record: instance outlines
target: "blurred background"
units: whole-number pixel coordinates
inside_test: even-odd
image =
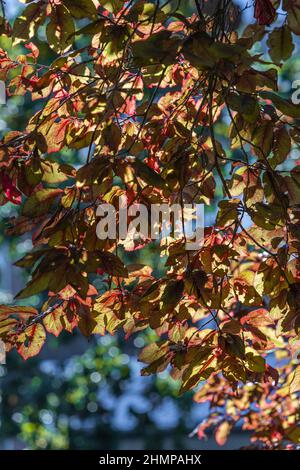
[[[71,335],[65,332],[57,338],[51,335],[39,356],[25,362],[14,352],[9,354],[6,365],[0,366],[0,449],[181,449],[213,449],[218,448],[212,435],[202,442],[195,437],[189,437],[195,428],[206,416],[208,409],[193,402],[192,392],[178,398],[178,383],[169,377],[167,372],[154,377],[140,377],[140,370],[142,366],[137,360],[138,352],[151,338],[151,332],[144,332],[126,341],[121,333],[115,336],[92,337],[89,341],[76,331]],[[25,285],[26,275],[11,265],[32,247],[29,237],[17,238],[5,236],[5,226],[8,218],[16,215],[16,207],[10,203],[0,208],[0,304],[12,303],[15,294]],[[0,137],[9,130],[22,129],[26,120],[35,110],[25,97],[8,97],[7,105],[0,106]],[[150,246],[146,251],[126,254],[127,262],[148,264],[160,271],[164,269],[163,260],[157,259],[155,248]],[[282,92],[288,92],[300,69],[300,60],[296,53],[280,72]],[[246,433],[235,432],[223,448],[236,449],[250,442]],[[84,153],[65,150],[59,154],[62,161],[76,165],[82,161]],[[55,58],[49,48],[38,38],[34,41],[40,48],[40,62],[49,63]],[[16,0],[8,0],[6,4],[8,16],[12,19],[16,16],[19,7],[25,7]],[[249,8],[241,15],[241,25],[253,21],[253,9]],[[208,225],[216,210],[215,206],[206,208],[206,225]],[[185,1],[182,13],[189,14],[193,11],[194,2]],[[222,122],[217,127],[218,137],[226,142]],[[29,299],[30,305],[39,307],[42,299],[36,296]],[[9,51],[9,41],[1,36],[0,47]],[[244,8],[247,1],[234,2]],[[257,48],[265,48],[262,43]],[[38,101],[33,105],[39,107]],[[18,53],[15,47],[14,54]]]

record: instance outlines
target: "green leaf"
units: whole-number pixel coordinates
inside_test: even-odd
[[[152,343],[144,347],[140,354],[139,355],[139,361],[143,362],[147,364],[150,364],[165,356],[168,351],[167,343],[168,342],[165,341],[158,343]]]
[[[147,39],[135,41],[132,45],[133,58],[134,62],[137,66],[146,66],[158,64],[163,64],[168,65],[172,64],[176,56],[180,42],[178,38],[171,38],[171,32],[164,30],[157,33],[150,35]]]
[[[269,52],[270,56],[274,62],[279,64],[280,62],[288,59],[291,55],[295,47],[293,43],[291,31],[287,25],[283,25],[282,27],[276,28],[270,33],[267,43],[269,47]]]
[[[162,341],[158,343],[152,343],[146,346],[141,352],[139,356],[139,361],[144,362],[149,365],[142,369],[141,373],[143,376],[148,375],[162,371],[166,368],[169,363],[170,359],[169,348],[167,341]]]
[[[138,176],[151,186],[156,187],[160,189],[164,189],[166,187],[166,183],[159,173],[156,172],[146,164],[141,161],[137,159],[131,164],[134,169],[137,175]]]
[[[212,68],[215,64],[215,60],[210,51],[210,47],[213,43],[212,38],[208,34],[203,32],[200,32],[196,34],[191,36],[183,45],[182,51],[186,59],[195,67],[199,68],[200,70],[204,70]]]
[[[184,286],[184,281],[182,280],[171,280],[167,283],[161,298],[162,304],[162,309],[161,307],[162,312],[164,312],[173,311],[174,309],[181,299],[183,294]]]
[[[22,211],[23,215],[28,216],[37,216],[45,213],[49,210],[53,203],[56,197],[63,192],[61,189],[44,188],[44,189],[38,191],[31,195],[26,201],[23,207]]]
[[[287,13],[287,19],[288,25],[292,32],[298,35],[300,35],[300,3],[296,0],[283,0],[283,9],[288,12]]]
[[[273,156],[269,159],[270,165],[274,168],[285,161],[291,150],[291,139],[289,134],[285,126],[283,126],[274,131],[274,137]]]
[[[120,11],[124,4],[124,2],[120,0],[103,0],[102,2],[101,0],[101,5],[109,11],[113,13],[116,13]]]
[[[261,356],[254,350],[249,351],[249,348],[247,348],[246,356],[245,361],[246,367],[251,371],[261,373],[265,371],[265,359]]]
[[[225,340],[225,350],[229,355],[243,359],[245,358],[245,347],[244,342],[240,336],[228,333],[225,333],[223,337]]]
[[[300,167],[298,166],[291,171],[291,175],[285,177],[285,183],[287,187],[291,205],[300,204]]]
[[[290,384],[290,393],[293,393],[300,392],[300,366],[298,366],[294,373],[292,380]]]
[[[246,186],[247,180],[247,166],[242,166],[238,168],[237,169],[233,175],[228,185],[230,190],[230,194],[235,197],[241,195],[243,192]]]
[[[271,100],[274,106],[283,114],[291,117],[296,119],[300,118],[300,109],[299,105],[293,104],[292,102],[280,97],[274,93],[269,91],[260,91],[259,93],[262,98],[267,100]]]
[[[238,199],[233,199],[229,200],[224,200],[219,202],[218,207],[219,205],[219,210],[217,216],[217,225],[222,228],[227,226],[231,224],[238,219],[238,212],[239,214],[238,208],[240,204],[240,200]]]
[[[275,204],[267,204],[258,202],[249,208],[248,212],[254,222],[260,227],[264,228],[268,230],[274,230],[279,223],[280,225],[282,213],[282,207]]]
[[[16,296],[17,299],[20,299],[32,296],[38,294],[43,291],[48,289],[50,283],[53,276],[55,276],[55,272],[51,271],[52,272],[45,272],[37,275],[33,277],[33,278],[27,285],[24,289],[19,292]]]
[[[249,122],[255,122],[259,115],[259,108],[257,100],[253,97],[247,94],[243,93],[230,93],[227,99],[228,104],[231,109],[238,112],[243,115],[244,119]]]
[[[45,12],[42,8],[40,3],[33,3],[28,5],[16,19],[14,23],[13,28],[12,35],[14,40],[14,44],[17,44],[23,41],[27,41],[31,38],[35,36],[39,27],[42,23],[46,17]]]
[[[270,153],[272,148],[274,136],[273,132],[274,128],[272,121],[264,121],[257,126],[254,131],[252,135],[253,142],[254,146],[254,150],[258,157],[262,158],[266,158]]]
[[[102,30],[103,25],[105,22],[105,20],[101,18],[97,20],[96,20],[77,30],[72,34],[71,34],[70,38],[75,35],[77,36],[80,35],[86,35],[86,34],[90,35],[94,35],[98,33]]]
[[[47,39],[51,48],[56,52],[60,54],[66,52],[71,46],[70,41],[70,37],[75,33],[75,28],[73,20],[70,12],[64,5],[60,4],[55,6],[51,14],[50,21],[47,26],[46,31]]]
[[[241,54],[245,59],[248,53],[245,51],[245,47],[240,44],[228,44],[224,42],[219,42],[215,41],[206,33],[202,31],[199,31],[188,38],[183,44],[182,51],[187,60],[195,67],[201,70],[205,70],[213,68],[220,60],[227,60],[235,63],[240,60]]]
[[[244,383],[246,382],[247,375],[246,374],[246,370],[244,366],[241,361],[237,358],[230,357],[226,357],[222,363],[222,373],[227,380],[232,384],[234,385],[238,382],[240,381]]]
[[[64,0],[64,4],[69,10],[72,16],[76,18],[77,19],[83,19],[88,18],[93,19],[97,18],[97,10],[92,0]]]
[[[46,183],[51,184],[60,183],[68,180],[72,175],[75,170],[69,165],[61,164],[47,160],[41,161],[41,167],[43,172],[42,181]]]
[[[15,266],[22,267],[32,267],[42,256],[48,252],[49,248],[41,248],[43,249],[36,250],[28,253],[23,257],[19,260],[15,262]]]
[[[212,351],[211,347],[204,347],[200,349],[200,350],[195,359],[185,370],[182,377],[182,384],[180,389],[180,393],[190,390],[198,385],[200,381],[207,377],[207,372],[215,370],[215,367],[210,367],[215,359],[214,355],[212,355]]]

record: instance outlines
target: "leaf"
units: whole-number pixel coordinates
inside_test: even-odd
[[[118,13],[116,12],[120,11],[123,6],[124,2],[120,0],[103,0],[101,3],[101,5],[109,11],[113,13]]]
[[[236,334],[240,333],[241,329],[241,326],[239,322],[235,320],[229,320],[223,323],[222,324],[221,329],[223,333],[227,333]]]
[[[295,393],[300,391],[300,366],[298,366],[295,371],[291,382],[289,386],[289,389],[290,393]]]
[[[184,372],[182,379],[182,385],[180,389],[180,393],[187,391],[192,389],[198,385],[200,381],[206,378],[206,374],[211,365],[211,372],[215,370],[215,367],[212,366],[213,361],[215,360],[215,356],[211,354],[211,347],[203,348],[200,352],[196,357],[197,363],[192,362]]]
[[[242,114],[245,119],[250,122],[254,122],[258,119],[259,113],[259,108],[257,100],[248,94],[239,93],[230,93],[227,99],[228,104],[230,108]]]
[[[93,19],[97,18],[97,10],[94,3],[93,4],[93,0],[64,0],[64,4],[68,9],[70,11],[71,15],[77,19],[83,19],[88,18]]]
[[[16,315],[21,318],[24,319],[35,316],[39,313],[38,312],[35,308],[27,306],[12,306],[0,305],[0,318],[5,318],[11,315]]]
[[[44,327],[39,323],[37,323],[27,328],[23,333],[18,336],[18,344],[20,344],[17,349],[19,354],[26,360],[29,358],[39,354],[43,345],[44,345],[46,339],[46,335]]]
[[[36,216],[47,212],[53,204],[54,200],[57,196],[63,192],[61,189],[46,188],[36,192],[31,196],[27,199],[23,207],[22,214],[28,216]]]
[[[286,184],[290,200],[290,204],[293,205],[300,204],[300,167],[296,167],[291,171],[291,175],[285,177],[285,184]]]
[[[225,445],[225,443],[226,443],[230,433],[233,426],[232,424],[227,421],[224,421],[216,428],[215,433],[215,438],[218,445],[221,446]]]
[[[159,359],[153,362],[148,366],[142,369],[141,371],[141,375],[144,376],[148,376],[152,374],[162,372],[166,369],[169,364],[169,358],[164,356]]]
[[[208,276],[204,270],[195,270],[190,273],[187,273],[185,277],[184,286],[185,290],[188,295],[194,295],[200,299],[203,293],[203,289],[205,285],[208,280]]]
[[[59,4],[54,6],[50,17],[50,21],[47,26],[46,31],[47,39],[51,48],[56,52],[60,54],[66,52],[71,46],[69,38],[74,34],[75,30],[74,23],[69,10],[63,4]]]
[[[300,3],[296,0],[283,0],[283,9],[288,12],[287,13],[287,19],[288,25],[292,32],[298,35],[300,34]]]
[[[33,37],[37,34],[37,30],[46,17],[45,12],[41,7],[40,2],[36,3],[33,3],[29,5],[22,11],[21,15],[17,17],[14,23],[13,28],[12,35],[14,39],[14,44],[17,44],[23,41],[27,41]]]
[[[205,70],[213,68],[218,61],[223,60],[228,60],[234,63],[240,61],[240,55],[247,56],[245,49],[241,44],[231,44],[215,41],[206,32],[200,31],[190,36],[183,44],[182,51],[184,55],[194,67],[198,68],[201,70]]]
[[[218,207],[219,205],[219,210],[217,216],[217,222],[218,226],[222,228],[232,224],[234,222],[238,219],[238,208],[240,204],[240,200],[238,199],[232,199],[230,200],[224,200],[219,202]]]
[[[54,275],[55,277],[55,272],[43,272],[43,273],[36,275],[27,285],[24,289],[19,292],[16,296],[17,299],[20,299],[32,296],[37,294],[49,288],[49,285]]]
[[[153,343],[146,346],[141,352],[139,356],[139,361],[145,362],[148,366],[142,369],[141,373],[143,376],[152,374],[154,373],[163,371],[167,366],[169,364],[170,358],[168,342],[166,341],[162,341],[158,343]]]
[[[245,358],[245,347],[244,342],[240,336],[238,335],[233,334],[229,333],[225,333],[222,338],[224,338],[225,342],[225,349],[226,353],[237,358],[237,357],[243,359]]]
[[[300,426],[294,426],[296,425],[292,426],[285,431],[285,433],[288,439],[297,444],[299,444],[300,442]]]
[[[121,318],[113,312],[106,312],[105,317],[104,326],[108,333],[112,335],[114,335],[117,330],[123,325],[125,324],[126,320],[127,319]],[[97,332],[96,331],[100,328],[100,334],[105,334],[104,333],[105,331],[102,333],[101,329],[103,329],[101,321],[99,322],[98,317],[97,320],[97,325],[95,326],[93,331]]]
[[[274,20],[276,16],[276,9],[274,8],[272,0],[255,0],[254,5],[254,17],[256,18],[259,25],[270,25]]]
[[[0,318],[0,337],[4,337],[4,339],[6,335],[12,333],[19,323],[18,320],[17,320],[13,318],[8,318],[2,317],[4,318]]]
[[[47,153],[52,153],[57,152],[63,148],[65,144],[66,136],[69,124],[70,124],[70,118],[63,118],[54,122],[51,120],[46,121],[45,123],[39,126],[39,139],[43,141],[43,152],[49,151]]]
[[[235,197],[241,195],[244,190],[246,186],[247,180],[247,174],[248,174],[247,170],[247,166],[242,166],[238,168],[237,169],[233,175],[230,182],[229,183],[230,194]]]
[[[151,168],[140,160],[136,159],[132,164],[132,166],[136,172],[137,176],[141,177],[145,182],[151,186],[163,189],[166,187],[166,183],[159,173],[156,172]]]
[[[105,22],[105,20],[101,18],[97,20],[96,20],[77,30],[71,35],[71,37],[74,35],[78,36],[79,35],[95,35],[100,32],[104,22]]]
[[[42,256],[46,254],[48,250],[46,249],[38,249],[40,250],[35,250],[28,253],[22,258],[16,262],[14,264],[19,267],[32,267]]]
[[[275,28],[270,34],[267,43],[269,47],[269,52],[270,56],[274,62],[279,64],[280,62],[288,59],[291,55],[295,47],[293,43],[291,31],[287,25],[283,25],[283,26],[279,28]]]
[[[162,303],[162,307],[161,308],[162,312],[166,312],[173,311],[177,304],[178,304],[182,297],[184,288],[184,281],[182,280],[170,280],[166,285],[161,298]]]
[[[112,151],[117,152],[118,149],[121,142],[122,134],[120,127],[116,124],[117,123],[112,122],[104,129],[102,135],[105,142]]]
[[[71,175],[72,177],[74,171],[72,167],[68,165],[56,163],[48,160],[44,160],[46,161],[41,162],[41,166],[43,174],[42,177],[42,181],[46,183],[51,184],[60,183],[68,180]]]
[[[167,343],[166,342],[163,342],[159,343],[152,343],[144,347],[140,354],[139,355],[139,361],[143,362],[147,364],[150,364],[156,361],[164,356],[168,351]]]
[[[193,35],[187,40],[183,43],[182,51],[187,60],[191,63],[191,65],[200,69],[200,70],[204,70],[212,68],[215,64],[215,60],[212,56],[210,49],[210,47],[213,43],[212,38],[205,32],[202,31],[194,35]]]
[[[96,320],[90,311],[89,307],[82,305],[77,311],[79,315],[79,318],[78,327],[81,332],[85,337],[89,337],[94,331],[94,330],[97,326],[97,322]]]
[[[233,385],[237,385],[235,384],[240,381],[244,383],[246,382],[246,370],[244,366],[240,360],[238,358],[226,357],[223,362],[222,365],[222,373],[227,380]]]
[[[258,125],[255,129],[252,135],[253,144],[254,144],[253,148],[258,157],[262,158],[266,158],[270,154],[272,147],[274,137],[273,133],[274,127],[272,121],[264,121]]]
[[[261,308],[262,309],[257,309],[252,311],[245,315],[240,319],[241,324],[243,325],[247,325],[247,324],[258,327],[265,326],[273,325],[274,323],[273,319],[269,316],[269,312],[265,309]]]
[[[176,56],[180,42],[178,38],[171,38],[171,31],[162,30],[149,36],[147,39],[135,41],[132,45],[133,59],[134,63],[138,66],[145,66],[163,64],[168,65],[172,64]]]
[[[63,308],[59,307],[47,314],[43,320],[43,323],[46,329],[49,333],[51,333],[57,337],[58,336],[59,336],[63,329],[62,316],[64,315]]]
[[[109,274],[109,275],[122,277],[126,278],[128,277],[128,273],[127,269],[119,257],[118,257],[112,253],[104,252],[98,252],[96,256],[95,261],[100,264],[98,264],[98,268],[102,268],[105,272]]]
[[[64,192],[64,196],[62,196],[61,200],[61,204],[64,208],[68,209],[71,208],[76,199],[76,197],[77,193],[76,188],[69,187],[71,188],[65,188]]]
[[[277,109],[283,114],[289,116],[293,118],[298,119],[300,118],[300,109],[299,105],[294,104],[290,101],[284,99],[272,92],[268,91],[260,91],[259,93],[262,98],[268,100],[270,100]]]
[[[282,225],[282,208],[277,204],[266,204],[258,202],[249,208],[249,214],[254,222],[260,227],[269,230],[274,230],[277,225]]]
[[[137,20],[143,21],[148,20],[152,23],[153,19],[155,18],[157,23],[162,22],[166,19],[166,15],[163,11],[156,8],[156,5],[146,0],[142,2],[137,2],[133,5],[128,14],[128,17],[134,22],[139,21]]]
[[[245,363],[247,367],[249,370],[254,372],[261,373],[265,371],[265,359],[261,356],[253,349],[247,348],[246,352]]]
[[[289,134],[285,126],[278,128],[274,132],[274,137],[273,156],[268,159],[273,168],[284,162],[288,156],[291,150],[291,139]]]

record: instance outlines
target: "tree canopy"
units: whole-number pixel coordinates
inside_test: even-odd
[[[189,9],[183,9],[180,1],[28,0],[12,25],[2,12],[1,33],[14,48],[0,49],[0,79],[6,82],[8,96],[25,95],[32,115],[22,128],[5,134],[0,145],[0,203],[21,206],[17,216],[8,221],[7,236],[31,235],[33,248],[15,264],[31,273],[31,279],[17,297],[16,306],[0,305],[0,336],[8,351],[16,349],[25,360],[39,353],[48,336],[77,328],[86,336],[124,331],[127,337],[149,327],[156,332],[157,340],[147,345],[140,354],[144,376],[169,369],[173,377],[181,381],[181,393],[196,388],[195,401],[210,403],[211,414],[196,430],[201,438],[207,428],[215,427],[217,443],[223,444],[234,425],[242,419],[244,428],[253,432],[253,440],[271,449],[300,444],[299,408],[300,370],[298,358],[300,343],[300,267],[299,263],[300,171],[298,152],[300,141],[300,106],[280,91],[279,74],[283,64],[293,55],[300,33],[300,0],[258,0],[244,3],[244,9],[250,10],[254,21],[244,27],[240,22],[241,9],[231,0],[189,2]],[[110,203],[118,209],[119,196],[125,197],[129,207],[136,202],[145,205],[198,203],[217,207],[212,221],[205,227],[203,244],[199,250],[186,251],[186,234],[180,240],[169,237],[155,244],[155,252],[165,260],[164,272],[158,275],[153,266],[128,262],[131,252],[141,250],[140,260],[153,242],[129,237],[125,241],[96,238],[97,208],[100,203]],[[79,162],[76,166],[62,162],[60,155],[65,149],[78,152]],[[39,311],[30,305],[30,296],[43,293],[45,299]],[[44,59],[51,50],[51,64]],[[265,44],[265,54],[256,46]]]

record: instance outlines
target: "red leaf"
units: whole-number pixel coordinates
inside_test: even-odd
[[[257,309],[250,312],[246,315],[242,317],[240,321],[242,325],[246,325],[245,324],[257,327],[267,326],[275,323],[269,315],[267,310],[263,308],[259,308],[261,309]]]
[[[13,183],[9,176],[7,174],[3,174],[2,177],[2,183],[3,191],[7,200],[13,203],[14,204],[20,205],[21,203],[22,198],[21,197],[21,193],[16,187]]]
[[[276,13],[276,9],[274,7],[271,2],[271,0],[256,0],[255,3],[255,7],[254,16],[257,20],[260,25],[269,25],[274,21]]]
[[[264,375],[264,381],[265,383],[270,382],[275,386],[277,385],[279,380],[279,376],[278,371],[271,366],[267,364],[266,365],[266,369]]]

